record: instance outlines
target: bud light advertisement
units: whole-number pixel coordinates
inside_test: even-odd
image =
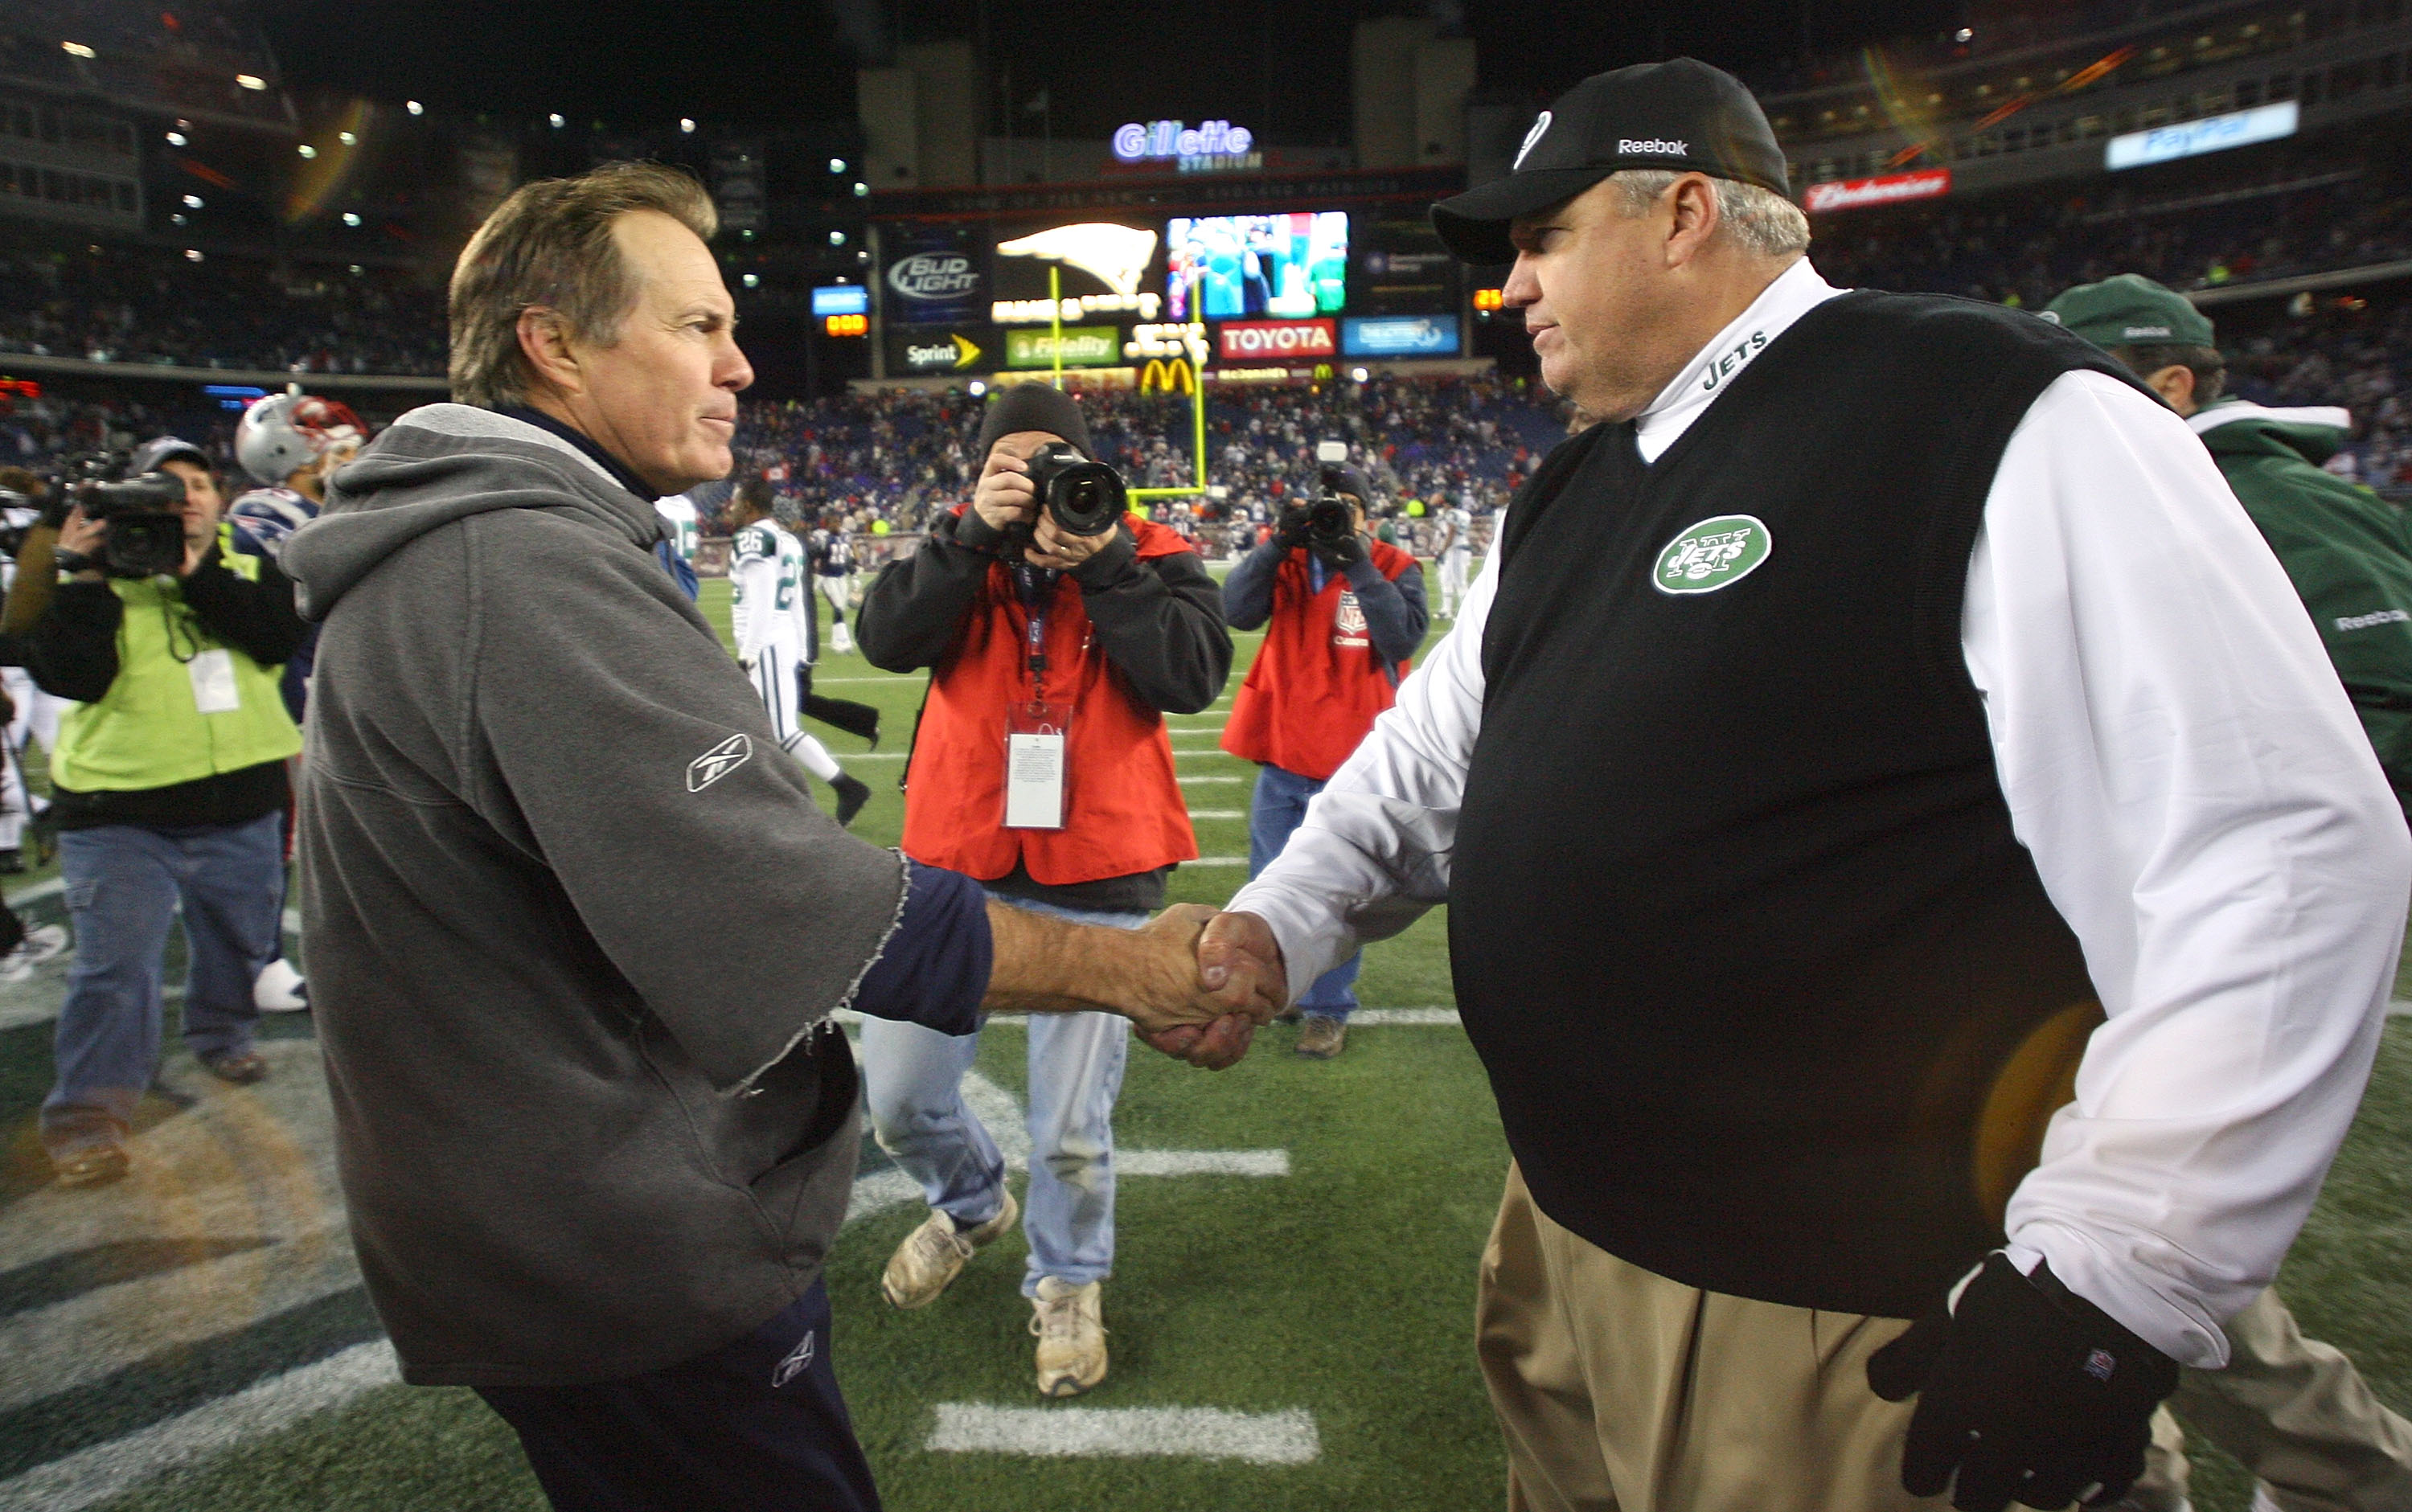
[[[985,248],[957,233],[922,234],[902,238],[897,251],[890,253],[882,275],[882,307],[890,324],[921,325],[962,323],[984,318],[988,286]]]

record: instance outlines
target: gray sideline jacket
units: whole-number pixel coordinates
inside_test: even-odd
[[[901,858],[850,837],[818,811],[745,678],[653,554],[655,512],[562,439],[482,409],[437,404],[407,414],[336,477],[324,515],[293,535],[283,558],[306,616],[322,624],[300,793],[302,928],[353,1236],[371,1296],[414,1384],[562,1385],[627,1376],[692,1358],[745,1333],[812,1285],[846,1207],[857,1155],[857,1076],[846,1041],[825,1019],[849,997],[895,923],[904,888]]]

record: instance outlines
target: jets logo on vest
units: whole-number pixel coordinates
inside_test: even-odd
[[[1712,518],[1691,526],[1668,544],[1659,554],[1653,577],[1654,585],[1665,593],[1677,595],[1713,592],[1742,579],[1764,562],[1772,551],[1772,536],[1767,526],[1754,516],[1737,515]]]

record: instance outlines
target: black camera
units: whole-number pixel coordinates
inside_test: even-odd
[[[1305,547],[1311,550],[1330,550],[1343,546],[1357,535],[1356,523],[1351,505],[1345,497],[1327,492],[1306,503],[1290,505],[1283,510],[1277,529],[1277,537],[1286,547]]]
[[[161,471],[112,481],[86,481],[73,485],[72,496],[88,520],[108,524],[108,531],[100,550],[98,565],[110,576],[137,579],[177,573],[186,558],[183,510],[187,496],[184,481]]]
[[[1082,536],[1096,536],[1113,527],[1128,508],[1125,481],[1110,466],[1086,459],[1071,445],[1058,441],[1026,460],[1027,473],[1045,509],[1066,534]]]

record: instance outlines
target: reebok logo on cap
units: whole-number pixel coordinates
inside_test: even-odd
[[[1512,168],[1521,168],[1525,158],[1546,133],[1552,122],[1553,112],[1543,110],[1524,138]]]
[[[1684,140],[1619,139],[1616,151],[1620,154],[1658,154],[1681,156],[1686,153],[1687,143]]]
[[[2173,333],[2169,326],[2128,326],[2124,329],[2123,334],[2127,339],[2168,338]]]

